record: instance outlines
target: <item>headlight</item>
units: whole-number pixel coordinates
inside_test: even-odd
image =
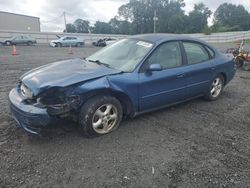
[[[77,109],[79,106],[80,100],[80,96],[76,95],[70,95],[69,93],[65,93],[63,90],[59,89],[51,89],[42,95],[37,98],[35,103],[34,106],[42,108],[47,108],[48,113],[52,115],[57,115],[66,113],[73,109]]]
[[[21,83],[20,87],[20,91],[21,95],[27,99],[32,99],[33,95],[32,91],[26,86],[22,83]]]

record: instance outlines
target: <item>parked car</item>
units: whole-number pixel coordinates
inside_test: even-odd
[[[52,47],[56,47],[71,46],[75,46],[80,47],[84,45],[84,43],[83,39],[78,38],[80,37],[72,36],[65,36],[63,37],[62,37],[56,40],[52,40],[50,43],[51,48]]]
[[[111,38],[105,38],[103,39],[99,39],[98,41],[91,43],[95,46],[100,47],[105,47],[106,46],[114,43],[117,42],[117,39]]]
[[[3,41],[2,42],[3,45],[8,45],[6,46],[14,45],[23,44],[30,45],[35,44],[38,42],[33,38],[28,36],[18,35],[20,36],[15,36],[9,39],[7,39]]]
[[[14,118],[21,127],[29,133],[38,134],[42,129],[58,119],[70,119],[78,121],[80,129],[87,136],[94,136],[106,134],[112,132],[119,126],[123,116],[132,117],[148,112],[199,97],[204,97],[212,102],[221,96],[224,87],[233,79],[236,69],[232,56],[227,56],[221,53],[205,42],[195,39],[180,35],[154,34],[148,34],[146,35],[136,35],[120,41],[103,49],[84,59],[77,59],[67,60],[45,65],[28,72],[21,77],[18,85],[10,91],[9,98],[11,111]]]

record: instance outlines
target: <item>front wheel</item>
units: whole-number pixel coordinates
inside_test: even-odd
[[[80,43],[76,43],[76,47],[82,47],[83,45],[83,44],[79,42]]]
[[[88,137],[100,136],[101,135],[107,134],[117,129],[122,119],[122,116],[123,112],[122,107],[119,101],[115,98],[111,96],[99,96],[92,98],[89,100],[82,106],[79,117],[79,122],[80,130]]]
[[[56,46],[57,47],[62,47],[62,44],[61,43],[57,43]]]
[[[216,76],[213,80],[210,85],[210,88],[206,96],[204,97],[207,99],[211,101],[217,100],[220,96],[223,90],[224,84],[224,77],[221,75],[217,75],[219,76]]]

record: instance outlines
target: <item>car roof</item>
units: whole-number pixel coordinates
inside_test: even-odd
[[[188,40],[195,41],[207,44],[203,41],[195,38],[190,37],[186,35],[178,34],[173,34],[157,33],[153,33],[151,34],[145,34],[135,35],[128,38],[131,38],[141,40],[142,40],[154,43],[160,43],[165,41],[174,40]]]
[[[64,36],[60,38],[70,37],[72,37],[79,38],[77,36]]]
[[[30,36],[24,35],[16,35],[10,38],[17,37],[25,37],[32,38]]]

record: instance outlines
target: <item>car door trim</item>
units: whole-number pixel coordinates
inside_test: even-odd
[[[168,93],[180,90],[186,88],[186,85],[185,87],[181,87],[177,89],[167,90],[169,91],[164,91],[156,93],[149,95],[142,96],[141,99],[143,99],[155,96]]]

